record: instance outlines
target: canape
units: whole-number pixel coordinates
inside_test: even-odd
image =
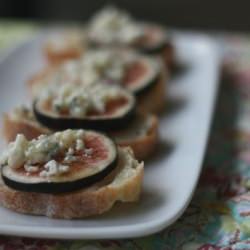
[[[3,181],[0,185],[0,204],[17,212],[65,219],[80,218],[93,215],[97,215],[111,209],[116,201],[130,202],[138,200],[140,194],[143,175],[143,163],[139,163],[134,157],[132,151],[128,148],[119,148],[111,139],[104,135],[95,131],[77,130],[67,130],[49,135],[42,135],[35,139],[28,141],[24,135],[18,134],[16,138],[1,155],[1,177]]]

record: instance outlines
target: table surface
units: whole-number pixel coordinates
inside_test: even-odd
[[[156,234],[141,238],[124,240],[74,241],[66,241],[22,238],[18,237],[0,236],[0,250],[53,250],[66,250],[126,249],[195,250],[227,250],[250,249],[250,128],[250,37],[237,35],[220,35],[219,41],[225,49],[224,64],[222,68],[220,88],[212,126],[211,133],[201,177],[192,201],[182,217],[170,227]],[[33,34],[36,29],[35,25],[10,21],[1,21],[0,26],[0,53]]]

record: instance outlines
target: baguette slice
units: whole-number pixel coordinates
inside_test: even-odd
[[[154,115],[147,115],[137,114],[136,118],[133,121],[127,128],[120,131],[113,132],[109,133],[109,134],[119,146],[128,146],[132,148],[137,159],[144,160],[148,157],[154,152],[158,139],[158,118]],[[54,132],[40,125],[35,119],[31,111],[19,109],[15,109],[12,113],[8,114],[4,114],[3,121],[3,135],[7,142],[15,140],[17,134],[24,134],[26,138],[30,140],[42,134],[46,134]]]
[[[161,52],[161,56],[165,64],[170,72],[172,72],[173,71],[175,67],[177,62],[176,61],[175,49],[172,42],[170,41],[168,41],[165,46],[164,50]]]
[[[158,123],[158,118],[154,115],[144,115],[138,114],[136,118],[127,128],[120,131],[111,133],[110,135],[119,146],[128,146],[132,148],[137,159],[144,160],[151,156],[154,152],[159,138],[158,129],[159,124]]]
[[[167,73],[162,71],[158,81],[154,84],[151,89],[142,95],[138,96],[137,101],[138,109],[141,113],[148,114],[146,113],[160,114],[164,109],[165,108],[167,95],[166,94],[166,87],[168,78]]]
[[[0,181],[0,205],[20,213],[36,215],[43,215],[49,217],[66,219],[81,218],[101,214],[110,209],[116,201],[127,202],[137,201],[139,198],[143,178],[144,164],[139,162],[134,158],[133,153],[129,148],[118,148],[118,167],[101,181],[87,188],[73,192],[56,195],[55,194],[31,193],[19,191],[9,188]]]
[[[48,134],[52,132],[48,129],[42,126],[36,121],[34,116],[32,112],[28,109],[21,107],[22,108],[17,108],[12,112],[9,114],[3,114],[3,123],[2,130],[3,136],[6,140],[8,142],[14,141],[18,133],[19,134],[24,134],[27,139],[30,140],[37,137],[42,134]]]

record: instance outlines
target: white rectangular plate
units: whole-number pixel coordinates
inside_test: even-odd
[[[64,220],[50,219],[45,217],[24,215],[13,212],[4,208],[0,208],[0,234],[16,235],[34,237],[72,239],[121,238],[136,237],[154,233],[164,228],[172,223],[181,215],[191,199],[194,190],[201,170],[204,153],[208,137],[209,130],[217,88],[220,58],[216,44],[212,39],[202,35],[186,33],[174,33],[174,41],[179,59],[187,67],[168,84],[169,106],[173,108],[171,113],[167,112],[160,119],[160,136],[161,140],[158,150],[154,158],[145,164],[145,178],[141,200],[137,203],[131,204],[116,204],[113,209],[104,215],[80,220]],[[29,76],[40,69],[43,64],[41,47],[46,34],[41,34],[36,38],[17,47],[0,61],[0,113],[7,111],[22,103],[29,103],[29,100],[25,83]]]

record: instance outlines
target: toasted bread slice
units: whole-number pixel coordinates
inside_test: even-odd
[[[162,71],[161,75],[158,80],[151,89],[142,95],[138,97],[137,101],[138,108],[141,113],[148,114],[146,113],[160,114],[163,110],[165,108],[167,95],[166,96],[167,80],[167,72],[163,71]]]
[[[14,141],[16,137],[17,134],[24,134],[27,139],[30,140],[37,137],[42,134],[47,134],[52,132],[48,129],[40,125],[35,119],[32,112],[29,110],[25,108],[16,108],[12,113],[3,115],[3,124],[2,129],[3,136],[6,140],[8,142]]]
[[[43,215],[49,217],[66,219],[81,218],[101,214],[110,209],[116,201],[127,202],[133,202],[138,200],[140,195],[144,169],[144,164],[139,162],[134,158],[133,153],[129,148],[119,148],[118,151],[119,156],[118,165],[112,172],[101,181],[87,188],[72,192],[61,194],[56,194],[34,193],[19,191],[10,188],[1,182],[0,183],[0,205],[20,213],[36,215]]]
[[[123,146],[128,146],[132,148],[137,159],[144,160],[151,156],[155,150],[158,139],[158,118],[154,115],[142,115],[138,114],[136,118],[127,128],[121,131],[115,132],[110,133],[110,135],[115,141],[118,145]]]
[[[161,56],[165,64],[170,72],[173,70],[176,64],[176,60],[175,49],[172,42],[170,41],[169,40],[166,44],[166,45],[163,51],[162,50]]]
[[[118,145],[123,146],[128,146],[132,148],[137,159],[143,160],[152,155],[158,140],[158,118],[154,115],[147,115],[137,114],[136,118],[133,121],[127,128],[120,131],[112,132],[108,134],[115,140]],[[4,114],[3,121],[3,135],[7,142],[15,140],[17,134],[24,134],[26,138],[30,140],[42,134],[47,134],[53,132],[48,129],[40,125],[35,119],[31,111],[18,109],[9,114]]]

